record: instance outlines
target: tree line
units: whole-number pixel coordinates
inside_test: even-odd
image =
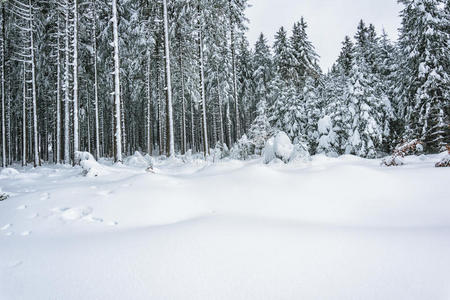
[[[31,162],[37,167],[43,161],[68,164],[74,162],[75,151],[89,151],[96,157],[112,157],[118,162],[135,151],[170,156],[190,150],[208,155],[213,148],[225,153],[233,148],[244,146],[260,154],[267,139],[278,131],[284,131],[294,143],[311,153],[326,153],[330,155],[352,154],[372,158],[388,153],[399,141],[417,138],[422,139],[426,152],[442,151],[449,142],[449,61],[450,3],[443,0],[403,0],[402,21],[399,40],[393,43],[385,33],[378,34],[373,25],[360,21],[353,38],[345,37],[340,55],[333,67],[325,73],[318,66],[319,57],[307,34],[307,22],[302,18],[289,30],[281,27],[275,37],[274,45],[270,46],[263,34],[252,48],[246,37],[246,0],[2,0],[0,4],[1,141],[2,167],[20,160],[24,166]]]

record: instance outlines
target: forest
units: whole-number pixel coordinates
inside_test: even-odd
[[[208,156],[213,151],[243,159],[249,154],[260,154],[267,140],[279,131],[285,132],[295,145],[310,154],[323,153],[332,156],[351,154],[366,158],[377,158],[389,154],[399,143],[417,139],[423,143],[423,153],[436,153],[444,150],[449,141],[450,2],[442,0],[402,0],[402,24],[397,42],[390,40],[386,33],[376,31],[374,25],[360,21],[355,31],[343,40],[340,55],[330,70],[321,70],[318,63],[320,58],[309,38],[307,21],[302,17],[290,28],[279,28],[273,45],[269,45],[263,33],[254,46],[249,44],[246,35],[248,23],[245,14],[248,0],[5,0],[0,3],[1,159],[3,167],[17,162],[37,166],[45,162],[72,164],[77,151],[91,152],[96,158],[109,157],[118,162],[137,151],[155,155],[172,156],[190,151]]]

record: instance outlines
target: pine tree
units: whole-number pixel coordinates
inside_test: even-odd
[[[402,19],[402,28],[400,34],[399,44],[403,57],[401,77],[402,83],[400,94],[402,103],[400,116],[405,119],[406,125],[405,139],[419,138],[424,141],[426,150],[431,152],[443,149],[449,138],[449,108],[448,99],[450,82],[448,71],[450,52],[448,44],[449,39],[448,24],[448,15],[440,7],[444,5],[443,1],[437,0],[401,0],[405,7],[401,13]]]

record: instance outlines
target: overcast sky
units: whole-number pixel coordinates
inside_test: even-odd
[[[336,59],[341,49],[341,43],[346,35],[354,36],[358,23],[361,18],[367,23],[373,23],[380,34],[383,27],[392,39],[397,39],[397,30],[400,25],[399,13],[402,7],[396,0],[248,0],[252,7],[248,8],[247,15],[250,21],[248,37],[252,47],[262,31],[272,46],[273,38],[277,30],[283,25],[290,34],[293,23],[304,16],[309,26],[307,32],[320,57],[320,64],[323,71],[327,71]]]

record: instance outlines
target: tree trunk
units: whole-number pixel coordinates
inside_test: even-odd
[[[26,114],[27,99],[26,80],[26,64],[27,63],[23,62],[23,93],[22,114],[22,166],[26,166],[27,164],[27,136],[26,132],[27,130],[26,121],[27,123]]]
[[[58,14],[58,20],[57,43],[56,49],[57,53],[57,73],[56,96],[56,154],[55,161],[58,165],[61,161],[61,95],[60,91],[61,83],[61,65],[60,42],[60,18]]]
[[[203,145],[203,149],[205,156],[210,154],[209,153],[208,138],[206,108],[205,82],[204,73],[204,68],[203,45],[203,38],[201,24],[199,20],[198,40],[199,44],[199,53],[200,75],[200,83],[202,107],[202,125]],[[200,5],[198,8],[200,15]]]
[[[74,8],[73,12],[74,16],[73,33],[73,53],[74,51],[73,58],[73,144],[73,150],[75,156],[75,152],[79,151],[80,144],[79,137],[79,128],[78,105],[78,0],[74,0]]]
[[[4,45],[5,41],[5,22],[4,3],[0,3],[1,7],[1,35],[0,39],[1,45],[0,44],[1,58],[0,66],[1,80],[1,114],[2,112],[1,119],[2,143],[2,167],[7,167],[6,154],[6,131],[5,108],[5,49]]]
[[[167,124],[168,151],[168,156],[171,157],[175,155],[174,138],[173,116],[172,97],[171,72],[170,59],[170,53],[168,19],[167,4],[167,0],[163,0],[163,7],[164,29],[164,44],[165,62],[166,96],[166,108],[168,121]]]
[[[34,151],[34,168],[41,165],[40,161],[39,152],[38,136],[37,115],[37,102],[36,79],[36,70],[35,61],[34,40],[34,36],[33,32],[34,26],[33,21],[32,0],[29,0],[29,13],[30,19],[29,23],[30,33],[30,40],[31,56],[32,78],[32,97],[33,119],[33,129]]]
[[[95,0],[92,2],[93,8],[92,6],[93,20],[92,36],[93,42],[93,50],[94,72],[94,99],[95,121],[95,145],[96,149],[95,154],[97,161],[100,157],[100,147],[99,124],[99,115],[98,92],[98,81],[97,58],[97,48],[96,27],[96,23],[97,13]]]
[[[119,36],[118,27],[117,4],[117,0],[112,0],[112,13],[113,33],[114,55],[114,88],[115,118],[115,132],[116,150],[115,161],[122,163],[122,146],[121,117],[121,102],[120,95],[121,97],[120,88],[120,71],[119,48]]]
[[[70,54],[69,43],[69,4],[67,0],[66,0],[65,15],[65,59],[64,82],[64,94],[65,92],[64,99],[64,163],[69,165],[70,161],[70,117],[69,104],[70,100],[69,91],[70,87],[69,78],[69,73],[70,63],[69,58]]]

